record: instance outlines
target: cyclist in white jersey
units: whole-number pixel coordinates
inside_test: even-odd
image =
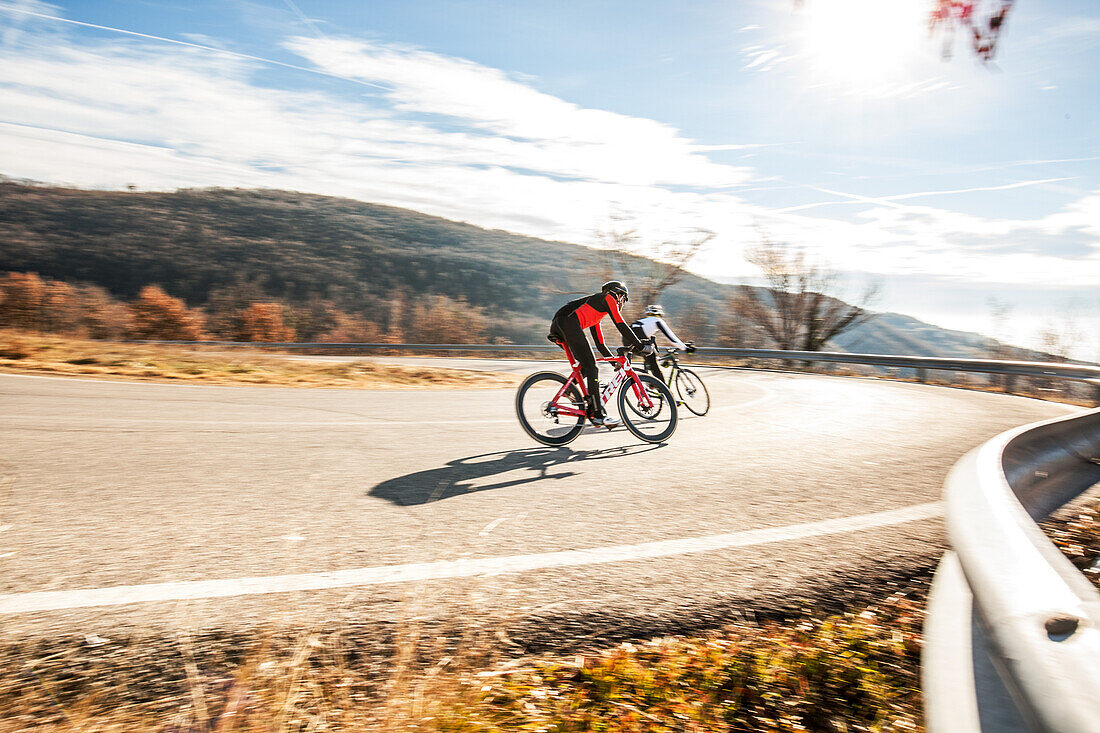
[[[693,345],[681,341],[671,329],[663,318],[664,314],[662,306],[654,304],[647,306],[644,316],[631,324],[631,328],[641,342],[654,344],[658,331],[676,347],[686,352],[691,352],[695,350]],[[648,372],[663,382],[665,381],[659,366],[656,353],[645,356],[645,365]]]

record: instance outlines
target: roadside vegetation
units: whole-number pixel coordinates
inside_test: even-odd
[[[485,315],[461,297],[454,299],[439,295],[427,296],[410,305],[398,293],[385,309],[376,312],[374,320],[343,310],[330,300],[318,299],[296,307],[269,298],[253,284],[245,283],[213,291],[203,308],[190,307],[183,299],[171,296],[158,285],[145,285],[129,300],[117,298],[100,286],[44,278],[33,272],[10,272],[0,276],[0,326],[38,333],[52,333],[98,339],[214,340],[248,342],[365,342],[488,343]]]
[[[32,272],[0,273],[0,328],[32,334],[54,334],[84,341],[88,355],[70,354],[65,366],[51,366],[48,370],[66,373],[110,373],[124,376],[213,379],[220,367],[187,363],[179,369],[135,368],[124,359],[101,360],[98,353],[111,347],[93,346],[93,340],[159,340],[260,342],[501,343],[508,341],[493,333],[493,320],[484,310],[459,297],[428,293],[410,300],[397,289],[386,304],[366,313],[344,310],[336,301],[320,298],[293,304],[271,299],[254,281],[212,289],[202,307],[193,307],[156,285],[144,285],[131,300],[119,299],[100,286],[49,279]],[[757,253],[777,277],[768,297],[746,290],[728,301],[720,316],[722,327],[714,331],[698,308],[686,310],[676,327],[685,339],[712,332],[715,340],[701,342],[749,347],[795,347],[816,350],[826,345],[824,341],[871,317],[863,306],[848,306],[811,289],[819,280],[786,276],[805,268],[797,256],[766,242]],[[1015,394],[1090,406],[1096,399],[1096,389],[1062,380],[931,372],[939,384]],[[670,264],[665,270],[635,272],[643,287],[667,287],[686,275]],[[270,383],[319,384],[317,379],[267,368],[285,374]],[[882,371],[845,365],[832,373],[883,377]],[[995,358],[1055,357],[999,351]],[[769,301],[788,304],[778,311],[790,317],[769,316]],[[331,372],[320,381],[343,383],[348,374]],[[911,370],[893,370],[892,378],[906,379]],[[269,382],[256,374],[233,381]],[[619,250],[615,261],[629,262],[632,256]],[[227,379],[240,372],[230,371],[216,377]],[[810,274],[822,279],[821,271],[810,267]],[[805,364],[786,364],[787,368],[809,368]],[[93,360],[83,365],[74,361],[82,358]],[[808,331],[805,322],[819,325]],[[73,366],[91,367],[83,372]]]
[[[874,604],[836,615],[806,615],[779,621],[742,621],[705,635],[654,639],[556,656],[508,656],[492,628],[466,635],[456,648],[439,648],[436,632],[409,626],[381,660],[356,643],[353,629],[305,632],[296,637],[274,635],[261,639],[212,641],[203,636],[148,642],[87,637],[73,639],[66,648],[6,645],[0,653],[0,730],[85,731],[424,731],[428,732],[593,731],[911,731],[920,730],[919,658],[925,579]]]
[[[254,350],[234,350],[210,346],[182,346],[115,343],[53,335],[43,335],[0,329],[0,372],[8,372],[138,380],[170,381],[184,383],[233,384],[334,388],[499,388],[514,386],[519,381],[515,375],[448,368],[393,365],[364,360],[334,362],[298,360],[286,355],[258,353]]]
[[[1051,518],[1041,525],[1046,533],[1062,550],[1064,555],[1100,590],[1100,495],[1095,489],[1082,499],[1078,499],[1054,513]]]

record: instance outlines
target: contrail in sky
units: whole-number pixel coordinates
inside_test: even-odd
[[[873,197],[847,193],[813,186],[806,186],[816,191],[842,197],[849,200],[819,202],[778,209],[773,213],[788,213],[823,206],[861,203],[876,204],[896,208],[908,208],[903,205],[892,203],[896,201],[929,196],[946,195],[975,192],[1004,190],[1025,187],[1047,183],[1069,180],[1073,177],[1061,177],[1063,178],[1040,179],[996,186],[977,187],[960,189],[918,192],[882,197]]]
[[[203,50],[223,55],[270,64],[305,72],[339,79],[364,86],[392,91],[390,87],[380,84],[335,74],[314,68],[310,68],[271,59],[200,44],[113,27],[90,23],[37,12],[12,6],[0,6],[0,10],[78,26],[107,31]]]
[[[325,35],[319,28],[313,20],[306,16],[293,0],[284,0],[285,3],[299,19],[311,29],[317,37],[323,40],[327,39]]]

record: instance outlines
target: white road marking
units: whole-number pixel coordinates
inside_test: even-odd
[[[942,515],[942,502],[937,501],[893,510],[801,524],[674,540],[545,553],[361,568],[293,575],[173,582],[63,591],[44,591],[0,595],[0,614],[18,614],[79,608],[241,596],[472,577],[676,556],[844,533],[929,519]]]
[[[507,517],[501,517],[494,520],[487,525],[479,532],[479,536],[486,536],[490,534],[493,530],[507,519]]]
[[[712,407],[708,414],[733,410],[741,411],[745,411],[761,403],[769,400],[775,397],[775,392],[769,387],[761,383],[749,381],[747,384],[760,390],[761,395],[751,400],[730,405],[715,408]],[[689,411],[685,410],[685,414]]]

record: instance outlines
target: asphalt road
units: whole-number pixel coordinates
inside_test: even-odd
[[[566,449],[535,445],[515,423],[511,390],[340,390],[177,385],[0,375],[0,628],[8,638],[76,631],[108,636],[121,627],[157,632],[196,626],[243,631],[267,624],[386,623],[413,617],[521,626],[542,641],[653,633],[716,624],[732,616],[824,604],[930,566],[945,546],[936,503],[946,471],[966,451],[1004,429],[1065,413],[1072,408],[1020,398],[886,381],[703,368],[715,407],[706,418],[685,417],[667,446],[640,445],[627,431],[588,431]],[[529,362],[444,360],[450,366],[528,372],[540,367]]]

